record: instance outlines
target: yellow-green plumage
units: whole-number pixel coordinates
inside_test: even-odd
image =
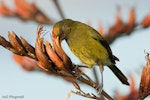
[[[93,65],[101,65],[99,64],[105,65],[109,64],[110,65],[111,63],[109,59],[109,55],[108,55],[107,51],[104,46],[99,43],[99,41],[93,38],[91,38],[95,35],[92,33],[97,32],[84,24],[82,24],[78,22],[77,22],[75,23],[74,23],[71,29],[71,31],[66,38],[66,40],[72,52],[78,57],[79,57],[80,60],[87,65],[89,66],[87,67],[93,67]],[[99,38],[102,38],[98,36],[100,35],[98,35],[96,36]]]
[[[109,66],[109,67],[120,80],[123,83],[129,85],[129,84],[127,81],[127,79],[123,74],[115,65],[115,60],[118,60],[118,58],[113,55],[111,50],[108,44],[102,37],[98,32],[91,27],[83,23],[75,21],[69,19],[65,19],[55,24],[53,28],[53,34],[56,34],[54,35],[59,36],[61,42],[64,38],[65,39],[69,46],[69,47],[74,54],[85,64],[90,68],[91,68],[95,65],[101,66],[105,65]]]

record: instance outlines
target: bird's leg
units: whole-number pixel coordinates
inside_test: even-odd
[[[103,89],[103,72],[104,68],[103,65],[100,65],[99,67],[101,75],[101,83],[98,90],[98,94],[102,94],[101,93]]]

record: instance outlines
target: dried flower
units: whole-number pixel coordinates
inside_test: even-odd
[[[52,24],[52,20],[49,18],[39,9],[38,8],[35,4],[36,3],[28,3],[27,0],[14,0],[15,8],[15,10],[14,11],[10,9],[2,2],[0,8],[0,15],[6,16],[9,17],[17,17],[24,21],[31,20],[32,20],[38,23],[47,24]]]
[[[44,70],[47,71],[52,68],[52,66],[50,62],[49,63],[49,58],[47,57],[45,52],[43,51],[45,51],[45,47],[43,43],[43,38],[38,38],[36,42],[35,48],[35,52],[38,60],[38,62],[37,62],[40,67]]]
[[[7,7],[4,3],[3,0],[0,5],[0,15],[7,16],[16,16],[15,12],[14,12]]]
[[[35,71],[33,70],[38,69],[38,65],[37,65],[36,61],[28,57],[18,55],[14,54],[13,53],[13,58],[24,70],[29,71]]]
[[[67,68],[64,68],[68,70],[73,69],[72,66],[73,68],[72,63],[70,59],[66,54],[62,48],[61,46],[61,42],[60,44],[58,37],[57,39],[53,33],[52,36],[52,40],[54,48],[59,57],[61,58],[64,63],[64,66]]]
[[[146,15],[148,16],[144,16],[146,17],[142,20],[141,25],[146,28],[147,27],[149,27],[150,25],[150,14]]]
[[[12,34],[9,32],[8,31],[8,36],[10,43],[11,44],[13,48],[15,48],[20,55],[25,55],[26,52],[20,40],[14,32],[12,32]]]
[[[139,92],[139,99],[142,100],[145,98],[149,95],[150,95],[150,60],[148,52],[146,58],[147,62],[146,66],[143,68],[142,73],[140,85]]]
[[[52,48],[49,42],[47,40],[46,42],[46,51],[48,55],[49,56],[53,63],[55,63],[58,68],[63,69],[65,68],[63,67],[65,67],[63,62],[57,55]]]
[[[20,37],[21,42],[28,54],[29,55],[33,58],[37,58],[35,56],[35,48],[31,45],[22,37]]]
[[[136,19],[135,12],[134,8],[131,8],[130,11],[128,23],[126,25],[126,29],[125,30],[127,34],[129,34],[133,31],[135,26],[136,26],[135,21],[136,20],[135,17]]]

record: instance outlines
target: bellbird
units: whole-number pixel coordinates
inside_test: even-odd
[[[115,60],[120,60],[115,56],[113,55],[108,43],[107,42],[107,41],[103,39],[103,38],[96,30],[89,26],[83,23],[69,19],[65,19],[56,23],[53,27],[53,29],[52,34],[59,39],[59,43],[61,43],[62,40],[66,40],[67,43],[72,52],[85,64],[86,64],[88,68],[92,68],[94,65],[98,65],[99,66],[102,78],[102,87],[103,85],[103,75],[102,77],[103,67],[105,65],[107,65],[118,78],[123,84],[129,85],[129,84],[125,75],[117,68],[115,64]]]

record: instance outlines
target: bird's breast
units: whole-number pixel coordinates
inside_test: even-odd
[[[76,56],[85,64],[89,66],[98,65],[101,63],[101,64],[106,65],[107,65],[108,62],[110,62],[109,59],[107,51],[100,43],[89,37],[84,36],[84,37],[80,35],[76,36],[73,36],[73,35],[67,39],[66,42],[67,42],[69,47],[71,50],[75,55]]]

